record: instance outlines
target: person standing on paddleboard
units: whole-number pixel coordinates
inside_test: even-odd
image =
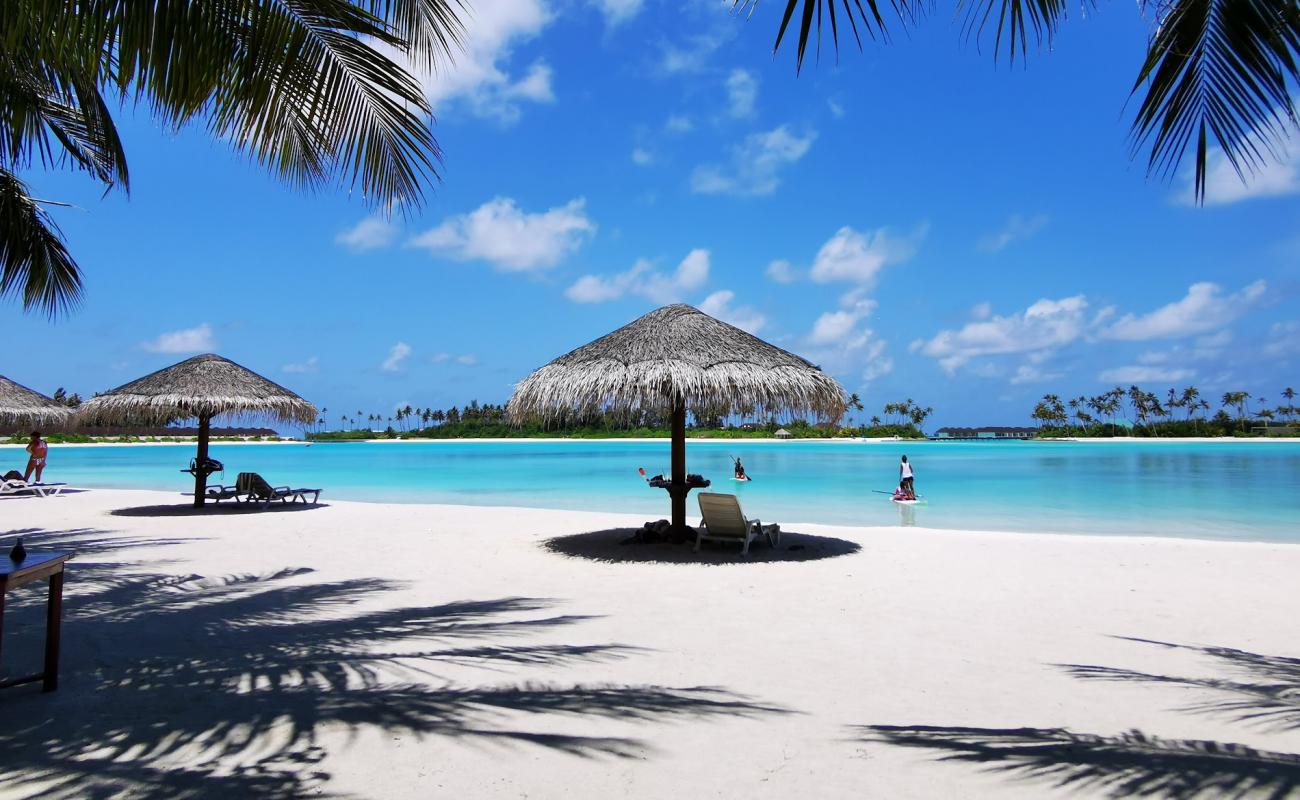
[[[902,455],[900,466],[900,478],[899,485],[908,500],[916,500],[916,495],[914,487],[914,473],[913,468],[906,455]]]

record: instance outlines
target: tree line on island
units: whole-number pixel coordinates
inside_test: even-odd
[[[514,421],[508,418],[505,405],[473,401],[463,407],[423,408],[406,405],[390,413],[346,412],[334,415],[325,407],[313,429],[306,432],[308,439],[324,441],[387,438],[528,438],[532,437],[627,438],[669,437],[670,421],[668,412],[650,409],[602,411],[547,420],[533,419]],[[917,405],[912,399],[884,404],[881,415],[874,415],[860,425],[853,415],[865,409],[859,396],[853,393],[847,400],[848,411],[842,425],[797,418],[757,417],[755,407],[739,408],[731,415],[726,408],[702,408],[692,415],[688,428],[691,436],[726,438],[769,437],[782,428],[796,438],[844,436],[923,438],[922,426],[934,409]]]
[[[1095,396],[1081,396],[1065,400],[1055,394],[1046,394],[1035,405],[1030,415],[1038,425],[1042,436],[1064,435],[1094,437],[1125,435],[1150,436],[1199,436],[1300,435],[1294,389],[1286,386],[1280,393],[1281,401],[1270,409],[1266,398],[1247,391],[1225,391],[1218,400],[1216,413],[1210,414],[1215,405],[1194,386],[1168,389],[1163,396],[1132,385],[1128,389],[1117,387]]]

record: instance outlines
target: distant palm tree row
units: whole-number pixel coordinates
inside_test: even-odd
[[[1078,435],[1111,436],[1124,427],[1146,435],[1225,435],[1248,434],[1255,428],[1264,428],[1280,422],[1300,434],[1300,426],[1295,425],[1300,409],[1294,404],[1295,390],[1289,386],[1280,392],[1281,402],[1271,409],[1266,398],[1244,391],[1226,391],[1219,399],[1217,412],[1210,417],[1211,403],[1196,387],[1171,388],[1162,396],[1133,385],[1126,389],[1118,387],[1092,397],[1082,396],[1066,400],[1055,394],[1046,394],[1035,405],[1030,415],[1046,433],[1062,431]]]
[[[465,406],[445,409],[404,406],[387,413],[375,413],[358,410],[332,416],[328,408],[323,408],[314,428],[306,433],[315,439],[363,439],[378,434],[385,436],[405,435],[440,438],[586,434],[665,435],[671,421],[665,413],[651,409],[587,413],[554,420],[530,420],[517,423],[508,419],[504,404],[480,403],[475,399]],[[911,399],[883,404],[883,416],[871,416],[869,425],[855,426],[852,414],[864,410],[860,397],[853,393],[846,403],[849,415],[845,427],[812,424],[802,418],[780,421],[774,416],[755,421],[755,407],[738,408],[732,416],[726,408],[695,410],[693,430],[757,435],[770,434],[783,426],[796,436],[921,436],[921,427],[934,410],[930,407],[922,407]]]
[[[465,421],[494,424],[506,424],[505,405],[481,404],[473,399],[464,409],[453,406],[448,409],[421,408],[405,405],[386,415],[382,413],[367,413],[359,409],[355,414],[343,413],[337,417],[340,431],[359,431],[368,432],[388,430],[406,432],[448,423],[455,424]],[[316,425],[316,431],[322,432],[329,429],[329,408],[323,407]]]

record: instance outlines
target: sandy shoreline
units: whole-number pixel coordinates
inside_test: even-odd
[[[644,518],[605,513],[337,502],[315,510],[174,517],[150,508],[179,501],[174,493],[97,490],[46,500],[0,500],[0,540],[22,531],[32,549],[66,547],[80,552],[69,571],[62,688],[51,696],[23,688],[0,693],[0,713],[19,723],[0,729],[0,797],[173,796],[518,797],[1043,797],[1062,774],[1177,770],[1184,781],[1216,779],[1217,792],[1256,779],[1300,787],[1300,712],[1284,698],[1300,693],[1295,583],[1300,545],[788,525],[785,543],[840,540],[850,552],[820,560],[709,564],[612,563],[558,554],[541,546],[552,537],[636,525]],[[30,666],[39,653],[39,593],[26,589],[9,595],[4,671]],[[1182,741],[1249,744],[1253,752],[1219,748],[1213,757]],[[986,754],[986,764],[936,760],[974,748]],[[1274,711],[1271,726],[1237,719],[1259,709]],[[1102,796],[1103,786],[1080,783],[1074,796]],[[1064,773],[1035,778],[1028,769],[1053,765]],[[1213,706],[1242,702],[1236,713]]]

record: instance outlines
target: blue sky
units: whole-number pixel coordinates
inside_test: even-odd
[[[200,130],[165,133],[143,113],[121,117],[132,170],[132,194],[108,193],[68,172],[30,176],[38,195],[76,204],[55,212],[87,277],[85,305],[58,322],[0,305],[10,342],[2,374],[48,393],[60,385],[88,396],[199,352],[215,351],[267,375],[336,413],[502,401],[530,370],[666,302],[687,301],[822,364],[872,409],[907,396],[935,408],[933,424],[1019,424],[1044,391],[1073,396],[1136,382],[1157,391],[1193,383],[1208,395],[1242,387],[1276,402],[1281,387],[1300,383],[1300,144],[1244,186],[1221,164],[1211,174],[1207,207],[1189,205],[1187,179],[1148,180],[1142,160],[1130,160],[1126,101],[1150,28],[1132,7],[1111,4],[1065,25],[1054,47],[1013,66],[968,42],[943,13],[889,43],[829,53],[796,77],[792,50],[770,57],[778,4],[765,2],[751,18],[728,14],[725,5],[634,0],[474,2],[466,52],[454,66],[425,79],[446,157],[443,180],[420,212],[385,221],[344,190],[304,196],[276,182]]]

